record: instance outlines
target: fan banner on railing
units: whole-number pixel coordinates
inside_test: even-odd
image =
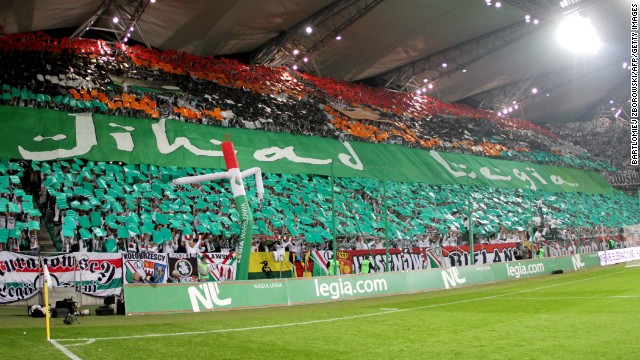
[[[124,261],[125,281],[126,284],[141,283],[162,283],[166,282],[167,278],[168,254],[164,253],[149,253],[145,252],[137,253],[130,252],[123,254]]]
[[[371,272],[385,272],[386,249],[373,249],[371,250],[340,250],[336,253],[340,269],[340,274],[359,274],[362,261],[366,258],[372,258],[370,269]],[[396,271],[417,270],[425,268],[424,257],[420,248],[404,249],[393,248],[389,249],[390,261],[390,271]],[[312,261],[320,260],[318,267],[314,266],[314,276],[327,274],[322,270],[326,268],[326,263],[333,258],[333,253],[330,249],[323,251],[312,251]]]
[[[198,264],[204,255],[209,271],[209,281],[223,282],[224,281],[235,280],[237,262],[236,261],[236,252],[228,252],[224,253],[210,253],[196,254],[174,253],[168,254],[168,273],[167,282],[178,282],[183,283],[199,281]]]
[[[558,192],[579,192],[611,194],[614,190],[599,174],[589,171],[530,163],[501,160],[484,157],[407,148],[395,145],[340,141],[333,139],[231,128],[222,128],[164,119],[157,120],[128,118],[88,113],[74,113],[0,105],[0,125],[14,130],[0,133],[0,157],[37,160],[43,161],[75,157],[98,161],[123,161],[130,164],[144,164],[215,169],[226,169],[222,152],[216,144],[222,142],[227,134],[235,141],[238,161],[246,168],[260,167],[264,173],[330,175],[333,162],[335,175],[339,177],[359,177],[402,182],[419,182],[431,184],[455,184],[501,188],[517,188]]]
[[[120,295],[123,283],[123,260],[121,254],[115,253],[75,253],[77,260],[75,278],[76,290],[93,296],[104,297],[112,295]]]
[[[76,253],[42,257],[37,257],[9,252],[0,252],[0,304],[9,303],[27,299],[38,294],[43,285],[43,278],[40,260],[47,265],[52,281],[52,287],[75,287],[77,291],[93,296],[102,297],[120,294],[122,287],[122,258],[121,254],[97,253]]]

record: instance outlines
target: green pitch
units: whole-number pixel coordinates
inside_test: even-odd
[[[640,267],[627,268],[622,265],[571,273],[428,293],[292,307],[189,314],[99,317],[94,315],[79,318],[80,324],[68,326],[59,319],[51,319],[53,344],[45,340],[44,319],[28,318],[24,308],[0,308],[0,359],[135,359],[142,358],[167,359],[489,359],[640,359]]]

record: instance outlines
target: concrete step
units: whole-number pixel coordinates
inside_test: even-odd
[[[40,252],[50,253],[53,252],[57,252],[57,250],[49,234],[44,225],[42,225],[40,230],[38,230],[38,239],[40,248]]]

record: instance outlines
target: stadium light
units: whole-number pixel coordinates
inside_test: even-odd
[[[501,1],[500,3],[499,1],[495,3],[495,7],[498,8],[500,8],[502,6]]]
[[[310,26],[307,26],[305,29],[305,30],[307,34],[311,34],[313,30]]]
[[[567,17],[560,23],[557,32],[557,37],[560,43],[563,47],[576,53],[587,53],[596,54],[599,50],[601,46],[601,42],[596,30],[591,23],[589,19],[575,14]]]
[[[462,72],[465,73],[467,72],[467,69],[463,69]]]
[[[526,16],[525,14],[525,20],[528,24],[531,20],[531,16],[527,14]]]
[[[537,94],[538,90],[537,88],[532,88],[531,92],[534,94]]]
[[[112,20],[113,23],[116,24],[119,22],[119,18],[116,16],[114,16]]]
[[[303,60],[305,63],[308,62],[308,58],[306,57],[304,57]]]
[[[623,69],[627,69],[628,65],[628,63],[627,62],[623,62],[623,66],[622,64]]]
[[[341,35],[337,35],[339,36],[336,36],[336,40],[338,41],[342,40],[342,36]]]
[[[443,63],[442,66],[444,68],[445,68],[449,65],[447,63]]]
[[[294,55],[298,55],[300,52],[298,49],[294,49],[293,52]]]
[[[433,84],[429,84],[428,87],[430,89],[434,88],[433,87]]]
[[[296,70],[298,70],[298,66],[297,65],[293,65],[292,69],[295,71]]]
[[[422,91],[419,89],[415,92],[419,95],[421,95]]]
[[[534,19],[533,22],[536,26],[537,25],[539,24],[539,20],[538,19]]]
[[[156,1],[157,0],[150,0],[150,1],[153,5]]]

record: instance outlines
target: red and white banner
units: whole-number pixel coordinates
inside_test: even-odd
[[[37,257],[10,252],[0,252],[0,304],[9,303],[27,299],[37,294],[44,285],[43,265],[47,265],[53,287],[75,287],[77,291],[94,296],[102,297],[121,294],[122,286],[122,258],[121,254],[99,253],[75,253],[44,257]]]

